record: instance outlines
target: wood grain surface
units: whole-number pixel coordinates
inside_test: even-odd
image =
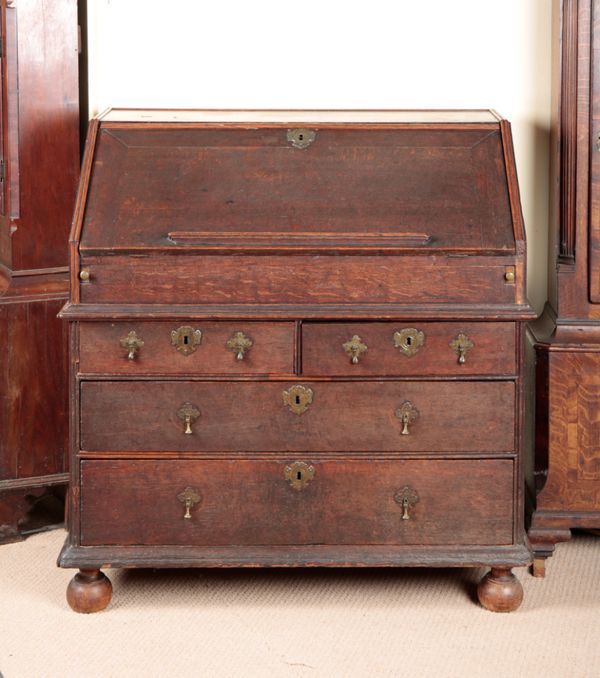
[[[89,451],[242,451],[317,450],[360,451],[420,451],[477,453],[483,451],[512,453],[515,449],[515,387],[513,382],[292,382],[153,382],[82,382],[81,387],[81,449]],[[297,383],[313,391],[312,403],[303,414],[295,414],[283,402],[283,392]],[[190,435],[184,434],[185,426],[176,413],[188,401],[201,412]],[[401,435],[402,424],[395,412],[409,400],[420,414],[409,427],[409,435]]]
[[[309,376],[326,375],[348,376],[385,375],[429,376],[504,375],[515,375],[515,325],[511,323],[454,323],[416,322],[407,321],[399,323],[302,323],[302,373]],[[423,344],[414,355],[408,355],[395,345],[394,334],[408,328],[423,332]],[[342,345],[356,335],[368,349],[358,357],[358,363],[353,364]],[[464,364],[459,363],[457,354],[450,345],[461,334],[465,334],[474,345],[466,354]]]
[[[338,544],[508,544],[512,542],[512,508],[513,462],[509,460],[439,461],[425,460],[397,461],[320,461],[303,457],[312,463],[315,471],[314,479],[299,491],[291,487],[284,474],[285,467],[296,459],[292,457],[276,461],[230,460],[210,461],[83,461],[81,465],[82,483],[81,495],[82,511],[81,544],[86,545],[117,544],[261,545]],[[418,502],[409,509],[409,520],[402,520],[403,509],[393,498],[406,485],[418,493]],[[187,487],[197,490],[200,501],[190,508],[191,519],[184,519],[185,507],[176,496]]]
[[[293,374],[295,351],[295,323],[258,323],[249,321],[233,322],[151,322],[138,321],[123,323],[83,323],[79,325],[80,341],[80,373],[137,375],[168,374],[176,375],[213,374],[243,375],[248,374]],[[190,327],[201,332],[201,341],[192,353],[185,355],[172,344],[171,333],[181,327]],[[227,346],[227,342],[238,332],[242,332],[253,343],[241,360]],[[121,346],[120,341],[132,331],[145,343],[136,353],[133,360],[128,360],[128,351]]]

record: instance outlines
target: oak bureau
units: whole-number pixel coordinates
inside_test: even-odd
[[[58,564],[81,569],[68,586],[67,599],[76,612],[99,611],[111,601],[111,585],[100,567],[340,566],[490,566],[478,589],[480,603],[492,610],[509,611],[519,606],[523,591],[511,568],[531,562],[523,526],[523,324],[534,316],[526,300],[525,239],[509,124],[492,111],[110,111],[90,123],[71,241],[71,298],[61,315],[70,322],[72,471],[69,511],[70,533]]]

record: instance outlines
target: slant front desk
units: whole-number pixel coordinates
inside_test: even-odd
[[[520,604],[523,590],[510,569],[530,563],[523,527],[523,322],[533,316],[525,294],[525,241],[509,125],[493,112],[147,111],[114,110],[91,122],[71,242],[72,297],[62,313],[71,326],[72,479],[70,501],[70,535],[59,559],[60,566],[81,568],[67,589],[69,602],[76,611],[102,610],[110,600],[112,587],[100,567],[329,566],[491,566],[478,588],[481,603],[492,610],[512,610]]]

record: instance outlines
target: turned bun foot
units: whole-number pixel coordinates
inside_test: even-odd
[[[500,568],[493,567],[490,572],[485,575],[479,583],[477,591],[479,600],[482,606],[489,610],[496,612],[510,612],[516,610],[520,605],[523,599],[523,589],[521,584],[512,572],[510,568]]]
[[[112,586],[110,580],[98,569],[81,569],[73,578],[68,585],[66,595],[68,603],[73,610],[79,613],[90,613],[97,612],[106,608],[110,601],[112,596]]]

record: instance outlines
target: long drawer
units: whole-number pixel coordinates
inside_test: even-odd
[[[295,324],[290,322],[211,322],[207,321],[187,322],[135,322],[118,322],[80,323],[80,372],[91,374],[154,375],[194,375],[223,374],[232,375],[255,374],[294,374]]]
[[[362,323],[321,323],[315,322],[302,325],[302,372],[308,376],[326,375],[347,376],[419,376],[512,375],[516,373],[515,349],[516,337],[515,323],[506,322],[479,323],[437,322],[394,323],[390,322]]]
[[[81,545],[207,545],[396,544],[402,545],[505,544],[512,543],[513,507],[513,461],[491,460],[321,461],[303,457],[272,460],[209,460],[205,461],[163,460],[86,460],[81,463]]]
[[[481,451],[510,452],[514,450],[515,382],[395,382],[389,381],[347,382],[167,382],[92,382],[81,383],[81,448],[90,451],[344,451],[422,451],[476,453]]]

